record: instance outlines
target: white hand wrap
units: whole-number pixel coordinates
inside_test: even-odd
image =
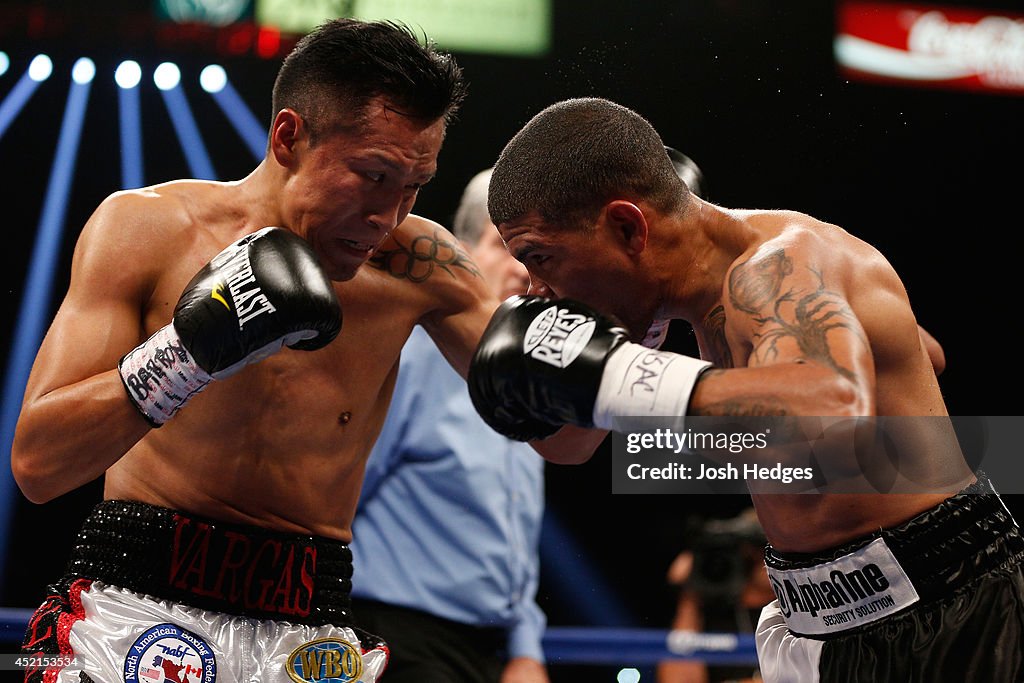
[[[158,427],[168,420],[197,393],[211,381],[212,377],[196,364],[190,353],[183,346],[173,326],[169,324],[159,330],[145,342],[127,354],[118,365],[119,372],[131,399],[150,424]]]
[[[683,355],[647,348],[639,344],[627,343],[615,351],[607,360],[595,404],[593,418],[595,426],[622,432],[632,431],[630,418],[671,417],[682,419],[686,414],[692,392],[700,374],[711,366],[709,362]],[[640,430],[648,425],[638,424]]]

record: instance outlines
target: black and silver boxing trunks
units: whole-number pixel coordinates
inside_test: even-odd
[[[264,529],[203,519],[165,508],[129,501],[104,501],[93,510],[82,526],[65,575],[31,618],[22,648],[22,656],[38,663],[27,670],[26,681],[50,683],[108,682],[147,683],[248,683],[252,681],[318,681],[337,683],[376,681],[388,659],[385,643],[350,626],[351,552],[346,544],[330,539],[273,532]]]
[[[984,477],[954,496],[898,526],[831,550],[809,555],[782,553],[768,547],[764,558],[777,599],[763,609],[756,635],[761,674],[767,683],[853,682],[878,683],[1018,683],[1024,680],[1024,543],[1017,525],[988,480]]]

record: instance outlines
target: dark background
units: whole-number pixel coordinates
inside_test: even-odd
[[[940,380],[951,415],[1004,415],[1021,413],[1017,339],[1021,218],[1017,203],[1022,185],[1024,100],[1018,97],[862,84],[839,77],[833,58],[834,6],[820,0],[705,0],[627,3],[604,0],[554,0],[553,51],[543,59],[455,53],[470,83],[470,94],[444,145],[437,178],[421,195],[415,212],[448,224],[465,180],[494,162],[504,143],[540,108],[567,97],[603,96],[635,109],[651,121],[666,142],[694,158],[706,174],[709,200],[731,208],[793,208],[840,225],[881,249],[902,276],[920,323],[943,343],[949,365]],[[172,57],[181,67],[185,90],[219,177],[242,178],[255,162],[219,109],[197,86],[198,70],[215,60],[224,65],[235,87],[262,121],[270,122],[270,90],[279,60],[217,56],[209,46],[154,39],[143,31],[126,32],[111,8],[143,3],[4,3],[0,5],[0,49],[11,55],[11,69],[0,80],[2,99],[37,52],[51,54],[55,69],[0,141],[0,203],[5,244],[3,350],[6,355],[62,116],[70,67],[78,56],[90,56],[97,65],[67,217],[65,247],[55,293],[65,290],[73,241],[94,207],[121,184],[114,68],[124,58],[143,64],[142,100],[147,184],[190,175],[160,97],[148,80],[156,63]],[[591,560],[625,612],[585,611],[562,595],[571,566],[545,562],[540,599],[551,624],[666,626],[673,606],[663,579],[668,562],[685,543],[683,524],[690,515],[726,516],[744,507],[746,497],[611,496],[607,450],[580,467],[548,466],[548,508],[571,534],[574,557]],[[45,584],[60,573],[75,527],[101,491],[98,483],[40,507],[21,501],[16,510],[0,605],[27,607],[38,604]],[[61,31],[33,29],[25,6],[58,11],[64,6],[91,5],[88,18],[79,13]],[[675,323],[669,348],[692,351],[692,339],[684,325]],[[1020,3],[992,1],[957,5],[1014,10]],[[1011,510],[1023,505],[1011,495]]]

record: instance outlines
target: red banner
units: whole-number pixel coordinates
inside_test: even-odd
[[[871,2],[845,1],[839,4],[837,12],[837,31],[834,50],[841,72],[849,78],[924,86],[1006,93],[1024,94],[1024,15],[964,8]]]

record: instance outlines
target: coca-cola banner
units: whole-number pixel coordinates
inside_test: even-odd
[[[835,53],[841,72],[849,78],[936,87],[1020,94],[1024,92],[1024,15],[1006,12],[939,6],[846,1],[838,5]]]

